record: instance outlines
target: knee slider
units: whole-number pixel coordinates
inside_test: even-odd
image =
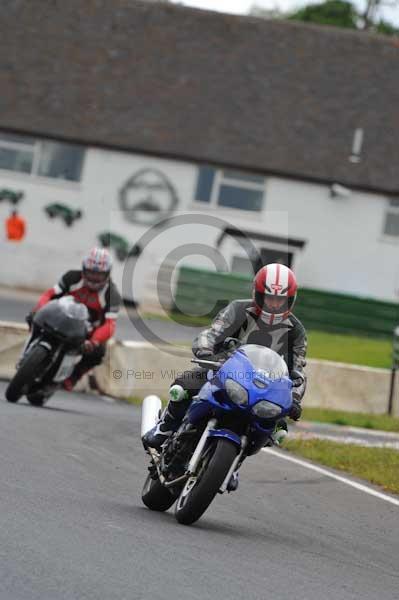
[[[182,386],[178,384],[175,384],[170,387],[169,392],[169,400],[172,402],[180,402],[186,399],[187,397],[187,393]]]

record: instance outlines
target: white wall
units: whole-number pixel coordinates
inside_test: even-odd
[[[157,168],[164,172],[174,185],[182,209],[193,196],[193,187],[196,177],[196,167],[174,161],[159,160],[141,156],[90,149],[86,153],[81,183],[77,183],[0,171],[0,187],[25,192],[25,197],[18,206],[19,213],[27,220],[27,234],[23,242],[17,244],[6,241],[4,226],[0,238],[0,251],[2,258],[0,273],[0,284],[41,290],[54,284],[61,273],[70,268],[78,268],[83,254],[93,245],[97,243],[97,234],[110,230],[122,235],[133,245],[146,230],[145,226],[132,224],[123,218],[118,199],[120,189],[128,178],[143,168]],[[49,219],[43,210],[50,203],[60,203],[83,211],[83,217],[68,228],[60,218]],[[0,219],[3,223],[13,206],[4,201],[0,203]],[[115,278],[121,279],[122,265],[115,259]]]
[[[387,201],[385,197],[353,191],[349,198],[330,198],[329,187],[271,177],[265,180],[265,209],[262,214],[231,209],[210,208],[193,200],[198,173],[196,165],[130,154],[89,148],[86,155],[81,184],[0,171],[0,187],[25,192],[25,198],[19,205],[20,212],[27,220],[28,231],[26,239],[20,245],[7,242],[3,231],[0,238],[1,265],[0,270],[0,284],[38,289],[50,287],[66,269],[79,267],[82,255],[96,242],[99,232],[110,230],[123,236],[133,245],[147,232],[147,226],[128,222],[120,210],[119,191],[128,178],[144,168],[155,168],[163,172],[174,187],[179,200],[177,214],[196,214],[200,223],[185,223],[156,229],[152,241],[148,242],[134,272],[133,288],[124,293],[142,301],[154,282],[158,266],[175,247],[198,243],[214,249],[219,232],[218,224],[204,223],[203,216],[211,215],[223,221],[224,225],[235,225],[246,230],[303,239],[307,242],[304,250],[296,252],[294,266],[302,286],[391,300],[397,299],[396,291],[399,286],[398,244],[384,240],[382,234]],[[81,209],[84,217],[68,228],[61,219],[48,219],[43,210],[46,205],[56,202]],[[179,262],[211,267],[215,252],[209,251],[209,259],[196,256],[197,251],[188,247],[185,252],[192,255]],[[235,240],[226,240],[222,248],[228,269],[233,255],[246,255]],[[124,265],[115,259],[114,276],[120,287]],[[11,210],[10,203],[3,201],[0,205],[0,218],[3,222]]]
[[[302,286],[346,293],[392,301],[398,300],[399,252],[399,241],[388,241],[383,235],[384,220],[388,204],[387,198],[375,194],[352,191],[350,198],[331,198],[327,186],[296,182],[271,178],[268,182],[268,199],[267,208],[273,210],[287,210],[290,236],[306,239],[307,244],[304,250],[298,253],[294,266]]]

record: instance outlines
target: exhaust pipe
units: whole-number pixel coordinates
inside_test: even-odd
[[[151,395],[146,397],[143,401],[142,405],[141,428],[141,438],[151,429],[155,426],[159,419],[162,408],[162,404],[160,398],[155,395]]]

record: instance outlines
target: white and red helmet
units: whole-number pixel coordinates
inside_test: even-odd
[[[273,263],[262,267],[257,273],[254,279],[253,298],[256,310],[262,314],[262,318],[270,325],[279,323],[288,317],[292,309],[296,299],[297,291],[297,283],[294,273],[286,266],[281,264]]]
[[[104,248],[94,247],[83,260],[82,265],[82,274],[85,285],[90,289],[95,290],[100,290],[105,287],[109,279],[112,266],[112,260],[108,250]]]

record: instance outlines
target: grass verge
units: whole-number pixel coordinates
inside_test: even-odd
[[[391,368],[392,362],[392,340],[384,339],[363,337],[346,334],[337,334],[313,330],[308,330],[308,358],[328,360],[338,362],[381,368]],[[146,313],[141,316],[147,319],[161,320],[168,321],[176,325],[180,324],[197,326],[205,328],[210,324],[212,318],[206,317],[192,317],[175,313],[167,317],[160,317],[150,313]]]
[[[142,399],[137,397],[131,396],[132,397],[124,398],[124,401],[128,402],[130,404],[141,406],[142,402]]]
[[[283,447],[289,451],[308,459],[329,467],[340,470],[380,486],[385,490],[399,495],[399,452],[389,448],[371,448],[348,444],[344,444],[323,440],[312,439],[308,440],[297,439],[284,441]]]
[[[390,340],[362,337],[344,334],[335,334],[318,331],[308,331],[308,357],[313,358],[380,368],[391,368],[392,364],[392,343]]]
[[[399,432],[399,418],[386,415],[381,415],[362,413],[355,413],[343,411],[317,408],[304,408],[302,418],[306,420],[339,425],[358,427],[369,429],[393,432]]]

